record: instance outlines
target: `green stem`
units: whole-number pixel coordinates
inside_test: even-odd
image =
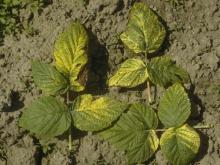
[[[147,92],[149,104],[152,102],[151,96],[150,83],[148,79],[147,82]]]
[[[69,132],[69,138],[68,136],[69,144],[68,142],[69,151],[72,151],[72,125],[70,125]],[[69,106],[70,101],[69,98],[69,91],[67,91],[66,96],[67,107],[68,106]]]
[[[195,125],[197,126],[193,126],[193,128],[198,129],[208,129],[213,127],[213,125]],[[156,132],[163,132],[167,130],[166,128],[162,129],[155,129]]]
[[[167,130],[168,129],[157,129],[154,131],[159,132],[163,132]]]
[[[193,126],[193,128],[198,129],[208,129],[213,127],[213,125],[195,125],[197,126]]]
[[[72,151],[72,130],[70,125],[69,132],[69,145],[68,143],[69,147],[69,151]]]
[[[148,99],[149,105],[152,101],[151,96],[150,81],[148,80],[147,80],[147,91]],[[144,53],[146,63],[150,62],[149,61],[147,58],[147,52]]]

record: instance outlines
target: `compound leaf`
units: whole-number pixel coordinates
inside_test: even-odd
[[[95,100],[94,101],[92,95],[86,94],[88,95],[83,95],[76,98],[72,105],[71,112],[74,122],[74,124],[78,129],[86,131],[98,131],[110,126],[111,125],[113,121],[117,120],[123,111],[127,108],[127,104],[121,103],[121,102],[108,97],[101,97]]]
[[[180,82],[189,80],[189,76],[187,72],[183,69],[179,67],[177,67],[173,61],[168,57],[154,57],[149,63],[147,67],[147,70],[149,75],[149,79],[155,84],[157,84],[161,86],[166,87],[171,84],[176,82]]]
[[[26,129],[35,134],[40,138],[44,139],[48,139],[58,135],[60,135],[66,131],[70,126],[71,122],[71,117],[68,111],[66,106],[55,98],[51,96],[46,96],[42,97],[33,103],[30,107],[25,110],[21,117],[19,121],[19,126],[20,126]]]
[[[61,93],[67,88],[68,84],[68,83],[65,77],[60,73],[56,70],[56,68],[48,64],[44,64],[38,61],[33,61],[32,64],[32,74],[34,81],[37,85],[45,94],[52,95],[56,95]]]
[[[162,44],[165,37],[165,29],[161,23],[160,23],[156,14],[147,6],[143,3],[135,3],[131,10],[127,30],[123,33],[122,33],[120,37],[121,39],[128,48],[132,50],[136,53],[152,53],[158,50],[161,45]]]
[[[191,112],[191,106],[190,101],[187,94],[181,84],[177,83],[167,89],[160,101],[159,104],[158,116],[162,123],[167,127],[177,127],[182,125],[188,118]]]
[[[146,66],[143,61],[140,61],[142,60],[131,58],[133,59],[129,59],[124,62],[114,76],[110,78],[109,82],[109,86],[113,86],[130,87],[128,88],[134,87],[143,83],[148,77]]]
[[[190,164],[190,163],[197,153],[200,145],[200,138],[196,131],[192,128],[186,124],[181,127],[177,128],[170,128],[163,133],[160,140],[161,149],[166,158],[170,161],[175,165],[186,165]]]
[[[127,158],[129,164],[140,163],[145,161],[151,157],[157,149],[159,144],[159,140],[154,129],[156,129],[158,124],[158,120],[156,115],[154,111],[148,106],[139,103],[135,103],[129,108],[128,112],[122,114],[120,118],[111,128],[107,129],[100,133],[101,136],[112,144],[118,149],[126,152]]]
[[[85,86],[85,82],[80,81],[81,72],[84,70],[88,61],[87,53],[88,37],[85,28],[78,22],[80,21],[76,21],[64,32],[62,33],[58,39],[55,44],[54,56],[56,61],[56,68],[62,73],[69,77],[70,83],[72,88],[71,89],[77,92],[84,90]]]

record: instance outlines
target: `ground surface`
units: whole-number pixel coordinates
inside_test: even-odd
[[[18,34],[17,38],[10,36],[6,36],[4,44],[0,49],[0,155],[7,157],[7,165],[31,165],[35,164],[50,165],[63,165],[69,162],[65,137],[60,137],[51,153],[43,156],[38,144],[36,140],[25,131],[17,127],[17,121],[25,106],[29,105],[31,101],[37,98],[40,94],[33,82],[30,73],[30,63],[32,59],[38,59],[48,62],[52,62],[52,53],[54,42],[58,34],[68,25],[71,20],[78,19],[84,22],[90,34],[91,42],[91,46],[90,55],[92,60],[90,86],[86,92],[98,95],[107,93],[108,92],[119,99],[131,102],[136,101],[144,101],[146,97],[145,86],[135,89],[129,90],[107,89],[105,85],[106,78],[109,74],[113,74],[119,66],[120,63],[132,55],[132,53],[125,49],[118,39],[118,35],[124,30],[128,19],[128,12],[134,0],[87,0],[84,6],[82,0],[54,0],[52,4],[48,6],[38,15],[36,14],[33,19],[33,28],[37,30],[35,36],[26,36],[25,33]],[[201,123],[213,124],[214,128],[199,131],[202,138],[200,151],[193,164],[208,165],[217,165],[220,161],[220,96],[218,87],[220,83],[220,0],[185,0],[183,5],[175,7],[164,0],[145,0],[144,2],[157,12],[167,27],[168,35],[160,54],[169,54],[177,63],[188,71],[192,80],[193,85],[189,88],[195,111],[192,115],[191,122],[196,124]],[[126,164],[122,153],[117,152],[114,148],[94,135],[84,135],[74,132],[75,136],[80,137],[80,140],[75,140],[76,152],[72,160],[72,164],[83,165],[103,164],[118,165]],[[159,151],[151,161],[145,164],[153,164],[166,165],[167,163]],[[6,160],[0,158],[0,165],[6,164]],[[28,17],[27,13],[23,12],[25,17]]]

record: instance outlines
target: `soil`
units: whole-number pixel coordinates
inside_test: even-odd
[[[74,131],[75,141],[74,139],[75,151],[72,157],[68,157],[67,142],[65,135],[54,140],[56,144],[52,148],[49,154],[44,155],[37,140],[26,131],[17,126],[18,119],[25,107],[38,97],[41,93],[34,84],[31,75],[31,68],[30,64],[33,59],[39,59],[47,63],[52,62],[52,55],[54,42],[56,38],[72,20],[78,19],[85,24],[90,36],[91,75],[88,87],[86,93],[91,93],[95,95],[108,94],[113,96],[119,99],[131,102],[138,101],[145,101],[146,97],[146,85],[141,87],[128,90],[115,88],[108,89],[105,84],[106,80],[109,75],[113,74],[124,60],[134,55],[125,48],[118,38],[119,34],[125,29],[128,18],[129,10],[134,2],[134,0],[67,0],[63,1],[59,0],[54,0],[52,4],[47,6],[41,13],[33,15],[32,26],[36,31],[33,36],[26,35],[25,31],[16,36],[5,36],[4,45],[0,47],[0,157],[0,165],[41,165],[59,165],[63,164],[92,165],[100,164],[121,165],[126,164],[123,153],[118,151],[95,135]],[[193,110],[190,120],[191,124],[212,124],[213,128],[200,130],[199,131],[201,138],[201,145],[199,153],[193,163],[196,165],[218,165],[220,160],[220,66],[220,0],[186,0],[181,4],[174,7],[171,3],[164,0],[144,0],[160,17],[167,29],[167,38],[161,49],[158,53],[160,55],[166,54],[171,56],[177,63],[188,71],[192,81],[192,85],[188,85],[189,93],[192,100]],[[149,161],[144,164],[153,164],[164,165],[169,164],[165,159],[159,150],[156,155]],[[24,17],[29,17],[28,13],[23,10]]]

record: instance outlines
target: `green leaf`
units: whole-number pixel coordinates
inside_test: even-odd
[[[170,161],[175,165],[189,165],[190,163],[194,158],[198,151],[200,144],[200,138],[196,131],[192,128],[186,124],[185,125],[179,128],[170,128],[163,133],[161,138],[160,141],[161,149],[163,153],[169,161]]]
[[[177,83],[167,89],[165,93],[161,99],[159,103],[159,107],[158,114],[159,118],[163,124],[167,127],[177,127],[182,125],[188,118],[191,112],[191,106],[190,101],[187,94],[182,86],[182,85]]]
[[[163,42],[164,40],[166,31],[162,24],[160,23],[156,14],[147,6],[143,3],[135,3],[131,10],[127,30],[123,33],[122,33],[120,37],[122,41],[123,41],[125,45],[136,53],[152,53],[158,50]]]
[[[84,90],[85,86],[85,82],[82,82],[80,79],[81,75],[80,75],[83,70],[85,68],[88,61],[87,52],[88,41],[88,37],[85,28],[81,25],[79,21],[75,21],[77,22],[72,23],[70,27],[64,32],[62,33],[58,39],[55,44],[54,56],[56,61],[56,68],[62,73],[69,77],[71,86],[72,86],[72,90],[78,92]]]
[[[121,103],[121,102],[108,97],[101,97],[95,100],[94,101],[92,95],[86,94],[88,95],[83,95],[76,98],[72,105],[72,112],[71,112],[74,122],[74,124],[78,129],[86,131],[98,131],[110,126],[114,121],[118,119],[122,112],[127,108],[127,104]]]
[[[51,96],[46,96],[42,97],[33,103],[30,107],[25,110],[21,117],[19,121],[19,126],[23,127],[24,128],[37,135],[37,137],[41,138],[42,139],[48,139],[53,137],[59,135],[63,134],[70,126],[71,122],[71,117],[69,112],[68,111],[66,106],[55,98]]]
[[[111,128],[107,129],[100,133],[101,136],[112,144],[118,149],[126,152],[129,164],[138,163],[144,162],[152,156],[157,149],[159,144],[159,141],[157,137],[156,133],[154,129],[156,129],[158,124],[158,120],[156,115],[154,111],[148,106],[139,103],[135,103],[129,108],[128,112],[122,114],[120,118]]]
[[[67,80],[66,79],[62,74],[57,71],[55,67],[51,66],[48,64],[44,64],[38,61],[33,61],[32,64],[32,73],[34,81],[37,85],[45,94],[52,95],[60,94],[61,93],[67,88],[68,84]]]
[[[189,80],[189,76],[187,72],[183,69],[179,67],[177,67],[173,61],[168,57],[154,57],[149,63],[147,67],[149,78],[154,84],[157,84],[161,86],[166,87],[173,83],[178,82],[187,81]]]
[[[109,82],[109,86],[118,86],[131,88],[141,84],[145,82],[148,77],[146,66],[142,60],[132,58],[127,60],[122,64],[120,68],[113,77],[110,78]]]

